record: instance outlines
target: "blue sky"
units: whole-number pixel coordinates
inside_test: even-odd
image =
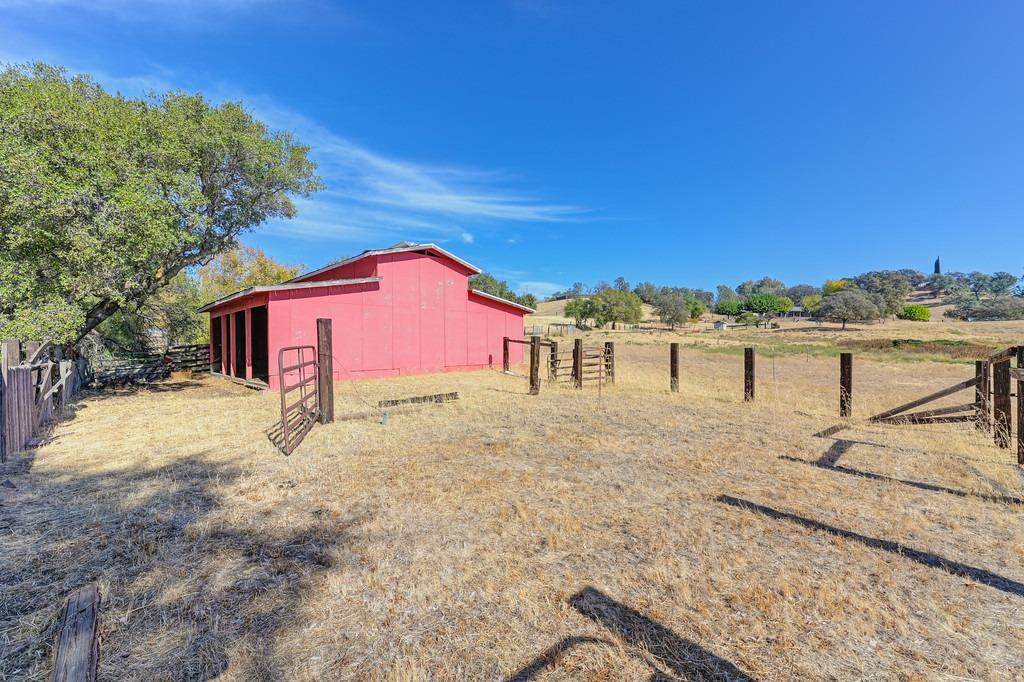
[[[706,288],[770,274],[792,284],[882,268],[929,267],[937,254],[948,269],[1023,272],[1024,208],[1024,4],[1017,2],[561,2],[557,0],[495,0],[491,2],[345,2],[249,0],[91,0],[0,0],[0,62],[47,61],[92,74],[105,85],[131,95],[172,88],[201,91],[214,100],[239,99],[273,127],[294,130],[313,150],[329,190],[301,203],[297,220],[267,224],[245,239],[282,260],[314,267],[361,250],[403,240],[432,241],[534,293],[616,277]]]

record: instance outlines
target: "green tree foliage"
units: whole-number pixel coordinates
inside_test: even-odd
[[[802,301],[805,297],[820,294],[820,288],[806,284],[799,284],[792,287],[788,287],[782,294],[793,301]]]
[[[902,311],[907,297],[912,293],[914,286],[906,275],[898,271],[872,271],[860,275],[853,279],[855,285],[868,294],[876,294],[881,297],[882,303],[881,308],[884,315],[895,315]]]
[[[204,305],[218,299],[249,287],[282,283],[296,277],[303,269],[302,265],[284,265],[273,260],[261,249],[245,245],[238,246],[218,256],[198,270],[197,277],[199,289]]]
[[[624,277],[620,276],[614,280],[613,287],[620,291],[626,292],[630,292],[631,288],[629,283]]]
[[[0,335],[64,343],[77,341],[123,307],[138,306],[188,268],[198,266],[235,245],[238,235],[273,217],[291,217],[297,212],[291,198],[321,188],[307,149],[285,133],[272,134],[236,102],[213,106],[197,95],[173,93],[141,101],[110,94],[85,76],[71,77],[57,68],[41,65],[11,68],[0,72]]]
[[[564,310],[565,316],[573,319],[577,327],[581,327],[586,325],[587,321],[594,317],[595,308],[591,300],[587,298],[580,297],[569,300],[566,304]]]
[[[609,288],[605,289],[591,297],[588,301],[592,306],[592,313],[589,317],[594,319],[596,326],[602,327],[609,323],[615,324],[620,322],[625,323],[638,323],[642,317],[642,302],[636,294]]]
[[[721,303],[725,301],[739,301],[739,295],[730,287],[723,284],[717,285],[717,292],[715,298],[715,303]]]
[[[826,280],[822,288],[822,292],[824,296],[827,296],[849,287],[854,283],[847,279],[833,279],[831,280]]]
[[[782,296],[785,290],[785,286],[783,282],[777,279],[766,276],[756,281],[750,280],[739,285],[736,289],[737,294],[745,298],[757,294],[768,294],[778,296]]]
[[[1024,319],[1024,296],[1003,296],[1001,297],[985,299],[979,302],[971,299],[964,299],[946,312],[947,316],[961,319],[979,321],[1010,320],[1019,320]]]
[[[804,310],[806,312],[810,313],[814,311],[820,303],[822,299],[822,294],[813,294],[803,297],[800,301],[801,306]]]
[[[989,292],[994,296],[1008,295],[1012,294],[1019,280],[1019,278],[1011,273],[1005,272],[996,272],[991,277]]]
[[[469,277],[469,287],[522,305],[532,309],[536,309],[537,299],[533,294],[518,294],[513,291],[506,281],[500,279],[486,272]]]
[[[904,305],[902,311],[897,315],[901,319],[915,321],[921,321],[926,322],[930,320],[930,309],[924,305],[914,304]]]
[[[634,288],[633,292],[646,304],[653,304],[659,293],[659,288],[650,282],[641,282]]]
[[[790,299],[780,296],[768,293],[757,293],[746,297],[742,305],[744,310],[766,317],[770,317],[776,314],[788,311],[792,308],[793,303]]]
[[[821,302],[817,307],[816,314],[823,319],[842,322],[843,329],[846,329],[847,322],[851,320],[858,321],[870,320],[880,316],[880,312],[876,304],[863,292],[855,288],[843,288],[834,293],[824,296]]]
[[[276,284],[289,280],[301,272],[302,265],[289,266],[277,263],[260,249],[244,245],[240,245],[218,256],[202,267],[181,272],[166,285],[139,305],[125,306],[96,328],[104,345],[114,351],[140,352],[168,346],[208,342],[208,315],[197,312],[200,306],[249,287]]]
[[[707,309],[703,301],[692,295],[679,291],[672,291],[658,297],[654,304],[654,308],[662,322],[669,325],[674,329],[677,324],[681,324],[691,320],[699,319]]]
[[[737,317],[743,310],[743,302],[738,298],[734,298],[720,301],[715,306],[713,311],[717,314],[733,317]]]

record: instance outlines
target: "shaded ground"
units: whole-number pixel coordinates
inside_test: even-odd
[[[42,679],[48,670],[52,625],[61,597],[86,581],[99,580],[104,597],[101,675],[104,679],[521,679],[1012,679],[1024,666],[1024,631],[1018,625],[1024,598],[1023,480],[1011,457],[970,428],[880,426],[836,420],[836,362],[810,356],[760,357],[758,403],[743,404],[740,366],[735,357],[686,349],[681,394],[668,394],[667,348],[644,341],[619,345],[619,383],[601,394],[548,385],[531,399],[521,378],[483,372],[342,384],[337,389],[338,424],[316,428],[291,458],[280,457],[265,437],[277,411],[277,397],[209,379],[88,397],[41,448],[10,462],[0,476],[0,528],[0,679]],[[933,363],[886,365],[858,360],[855,410],[861,416],[963,379],[965,366]],[[392,411],[383,425],[376,400],[458,390],[459,402]]]

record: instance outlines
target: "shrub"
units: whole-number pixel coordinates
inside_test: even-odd
[[[930,320],[930,310],[926,306],[917,304],[913,304],[909,305],[905,305],[902,310],[897,316],[901,319],[915,321],[921,321],[925,322]]]

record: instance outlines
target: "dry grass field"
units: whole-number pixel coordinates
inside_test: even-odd
[[[123,680],[596,680],[1021,679],[1024,668],[1024,478],[1012,455],[969,426],[873,426],[866,416],[974,375],[964,354],[863,348],[856,353],[855,419],[838,420],[836,347],[849,341],[887,338],[962,339],[979,346],[1015,345],[1024,339],[1021,326],[945,323],[911,326],[893,322],[843,334],[806,323],[742,333],[593,333],[589,340],[617,340],[618,379],[600,393],[544,383],[540,396],[527,396],[524,378],[486,371],[337,384],[335,424],[316,427],[290,459],[277,454],[265,436],[278,414],[277,394],[259,394],[210,377],[88,395],[37,449],[14,458],[0,475],[0,551],[0,679],[42,679],[48,672],[56,611],[67,592],[95,580],[103,592],[101,678]],[[385,419],[373,406],[380,399],[458,390],[458,402],[392,410]],[[757,402],[743,403],[740,347],[759,345]],[[681,393],[668,393],[668,341],[683,341]]]

